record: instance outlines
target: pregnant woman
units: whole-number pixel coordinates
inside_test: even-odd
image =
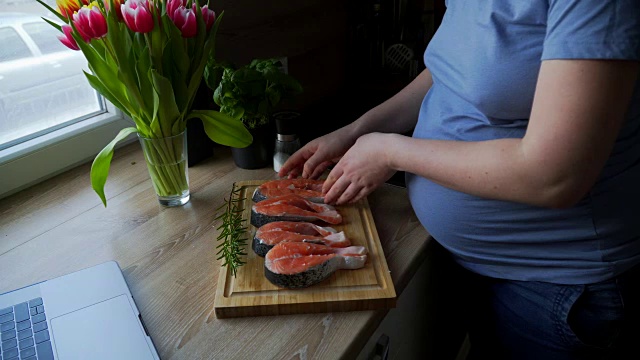
[[[323,189],[327,204],[345,204],[365,197],[397,171],[405,171],[409,197],[417,217],[460,268],[455,273],[442,274],[460,290],[466,304],[471,356],[499,359],[620,359],[625,347],[639,339],[640,238],[640,91],[638,78],[640,55],[640,2],[633,0],[593,0],[471,1],[449,0],[443,20],[424,54],[425,70],[400,92],[344,127],[309,142],[286,162],[278,174],[283,177],[316,178],[332,165]],[[413,137],[398,135],[413,130]]]

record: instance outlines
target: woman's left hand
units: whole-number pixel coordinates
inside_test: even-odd
[[[388,151],[393,134],[372,133],[361,136],[355,143],[344,155],[331,171],[324,183],[323,190],[325,197],[325,203],[339,205],[355,202],[365,197],[390,178],[396,171],[389,166]]]

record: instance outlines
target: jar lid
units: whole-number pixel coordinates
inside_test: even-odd
[[[300,120],[300,113],[289,111],[284,112],[280,112],[273,115],[275,119],[277,133],[283,135],[293,135],[297,133],[296,130],[298,121]]]

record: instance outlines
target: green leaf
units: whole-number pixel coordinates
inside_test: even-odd
[[[148,114],[151,109],[152,103],[152,98],[146,98],[144,93],[147,89],[143,88],[139,79],[136,66],[135,53],[132,39],[129,31],[124,24],[120,22],[115,14],[107,16],[109,32],[107,34],[107,42],[116,45],[111,47],[113,54],[105,49],[104,57],[109,67],[117,71],[117,78],[127,89],[128,99],[133,102],[132,106],[139,109],[138,114],[144,113]],[[101,45],[101,42],[93,41],[91,46]]]
[[[57,24],[54,22],[46,18],[42,17],[43,20],[58,30],[58,31],[63,32],[62,29],[61,25]]]
[[[271,107],[275,107],[280,101],[281,100],[281,96],[280,92],[276,91],[269,87],[266,91],[266,95],[269,100]]]
[[[252,136],[243,124],[239,121],[229,116],[217,111],[211,110],[193,110],[187,117],[187,119],[198,118],[202,120],[204,127],[206,133],[210,139],[219,144],[233,147],[242,148],[251,144],[253,140]]]
[[[141,50],[136,63],[135,69],[138,83],[140,87],[140,91],[144,101],[145,105],[145,109],[154,109],[154,96],[153,98],[154,91],[149,70],[151,68],[149,48],[145,45],[143,49]],[[156,116],[155,110],[152,119]]]
[[[90,178],[91,176],[91,181],[92,187],[101,199],[105,207],[108,206],[104,192],[104,186],[106,182],[111,162],[116,144],[131,134],[139,132],[136,128],[130,127],[121,130],[117,136],[97,155],[92,164]]]
[[[205,67],[203,75],[206,83],[210,89],[216,89],[222,79],[223,74],[225,69],[223,65],[216,63],[213,57]]]
[[[215,88],[213,98],[214,101],[218,106],[222,106],[222,85],[220,85]]]
[[[205,79],[209,87],[216,85],[214,89],[213,100],[220,108],[220,112],[242,121],[246,127],[251,129],[268,123],[270,114],[284,98],[302,92],[302,87],[298,81],[291,76],[282,72],[280,60],[274,59],[254,59],[247,65],[237,69],[230,65],[224,65],[211,58],[207,65],[209,73]]]
[[[270,105],[269,107],[269,103],[266,99],[261,101],[258,104],[257,112],[261,114],[265,114],[269,111]]]
[[[229,116],[239,121],[241,120],[245,113],[245,109],[243,107],[239,106],[221,106],[220,111],[220,112]]]
[[[202,62],[206,63],[212,47],[205,44],[206,39],[207,40],[212,38],[208,36],[206,29],[206,25],[204,21],[200,7],[196,5],[195,10],[197,29],[196,37],[193,40],[195,53],[191,53],[193,61],[190,71],[188,75],[202,77],[202,70],[204,66],[200,67]],[[220,22],[220,16],[219,16],[215,23]]]
[[[169,18],[163,18],[168,39],[167,48],[164,54],[169,56],[168,61],[171,78],[177,105],[181,113],[186,111],[189,104],[189,95],[187,85],[187,81],[190,79],[188,74],[191,63],[189,56],[185,50],[184,41],[180,31]]]
[[[153,134],[161,134],[162,132],[160,127],[159,116],[158,116],[160,105],[160,99],[158,94],[155,88],[151,91],[154,105],[153,110],[153,114],[151,119],[150,128],[150,133],[144,135],[147,137],[153,137],[152,133]],[[149,69],[148,74],[149,78],[152,79],[152,69]]]
[[[118,75],[116,69],[113,69],[97,51],[93,47],[88,44],[84,43],[81,39],[77,38],[76,41],[87,59],[90,69],[103,86],[103,89],[107,89],[109,93],[119,100],[117,102],[126,107],[127,110],[132,117],[138,114],[142,109],[137,108],[130,103],[126,87],[118,79]],[[75,34],[74,33],[75,38],[79,35]],[[96,90],[100,91],[97,87]]]
[[[151,70],[154,88],[160,98],[159,99],[158,116],[160,123],[160,127],[162,130],[162,135],[165,136],[178,135],[171,133],[175,122],[181,120],[180,112],[177,106],[171,82],[154,69]],[[159,137],[162,137],[160,133],[155,135]]]
[[[128,116],[130,117],[132,116],[131,109],[130,110],[127,102],[125,97],[125,101],[121,102],[121,98],[120,94],[115,94],[101,82],[99,78],[92,74],[83,71],[90,85],[103,96]]]
[[[67,19],[61,14],[50,6],[41,0],[35,0],[49,10],[52,13],[58,17],[58,18],[66,23],[68,23],[68,19]]]
[[[291,76],[282,72],[279,68],[270,68],[264,72],[265,78],[270,82],[277,85],[277,87],[283,91],[290,93],[294,95],[302,92],[303,88],[299,82]]]
[[[207,40],[204,44],[204,48],[199,57],[193,57],[193,65],[196,64],[198,66],[192,67],[193,71],[188,84],[188,98],[191,99],[187,108],[191,108],[193,100],[195,99],[195,95],[202,81],[204,69],[209,60],[210,56],[214,56],[215,46],[215,41],[217,32],[224,13],[224,11],[218,15],[208,36]]]

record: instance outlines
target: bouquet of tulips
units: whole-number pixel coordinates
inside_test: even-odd
[[[210,0],[57,0],[58,10],[53,9],[41,0],[37,0],[61,20],[63,25],[43,19],[60,31],[59,40],[72,50],[81,51],[87,59],[89,70],[85,75],[92,87],[134,121],[135,127],[123,129],[96,157],[91,168],[91,184],[106,206],[104,189],[115,145],[132,133],[138,133],[139,137],[149,139],[163,139],[182,134],[186,128],[186,122],[191,119],[201,119],[209,139],[221,144],[236,147],[245,147],[252,142],[251,136],[242,123],[215,110],[192,110],[195,96],[202,80],[206,62],[213,56],[215,37],[222,14],[218,16],[209,7]],[[154,142],[153,153],[146,152],[150,174],[158,195],[170,196],[183,190],[187,181],[184,169],[163,166],[156,168],[150,165],[153,158],[169,160],[177,150],[160,142]],[[182,161],[179,166],[187,166]]]

